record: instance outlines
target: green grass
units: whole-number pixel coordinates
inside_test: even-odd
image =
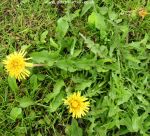
[[[20,82],[8,76],[1,62],[0,64],[0,136],[62,136],[64,135],[71,136],[149,136],[150,134],[150,41],[150,14],[143,19],[138,15],[138,9],[145,8],[150,13],[150,0],[95,0],[95,4],[83,4],[85,3],[51,5],[48,0],[20,0],[1,0],[0,5],[0,61],[2,61],[8,54],[20,49],[24,49],[28,52],[27,57],[32,57],[32,62],[36,64],[45,64],[45,66],[32,68],[30,77]],[[88,97],[90,104],[90,110],[87,115],[80,119],[73,119],[63,104],[63,100],[67,95],[80,90],[82,95]]]

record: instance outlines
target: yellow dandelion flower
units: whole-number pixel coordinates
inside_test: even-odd
[[[26,52],[22,50],[21,51],[12,53],[11,54],[7,56],[5,60],[3,60],[3,64],[6,66],[4,66],[8,73],[11,77],[14,77],[20,81],[22,79],[24,79],[29,76],[30,73],[29,70],[26,69],[26,67],[31,67],[34,65],[31,63],[25,62],[31,58],[24,58],[24,57],[26,54]]]
[[[144,19],[145,16],[149,14],[148,13],[146,9],[142,8],[141,8],[138,13],[139,15],[140,16]]]
[[[78,93],[75,93],[71,95],[64,100],[64,104],[67,105],[68,105],[69,111],[71,114],[72,112],[72,117],[75,118],[82,118],[80,117],[86,115],[87,111],[88,112],[90,104],[89,101],[86,100],[88,99],[83,96],[81,96],[80,92],[76,92]]]

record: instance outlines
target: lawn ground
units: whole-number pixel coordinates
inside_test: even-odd
[[[1,0],[0,3],[0,136],[150,136],[150,0],[97,0],[82,2],[81,0],[77,1],[58,1],[60,2],[45,0]],[[34,63],[34,68],[29,68],[30,76],[23,80],[19,81],[7,73],[2,62],[9,54],[20,50],[26,50],[26,57],[31,57],[30,62]],[[71,113],[68,112],[68,108],[64,103],[64,99],[75,92],[80,92],[82,96],[86,97],[90,103],[90,108],[86,115],[79,118],[73,118]]]

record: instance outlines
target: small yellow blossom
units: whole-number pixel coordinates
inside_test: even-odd
[[[3,60],[3,64],[6,66],[4,66],[8,73],[11,77],[14,77],[20,81],[22,79],[26,79],[26,76],[27,78],[30,74],[30,71],[25,68],[27,67],[31,67],[34,65],[31,63],[25,62],[31,58],[24,58],[24,57],[26,54],[26,52],[22,50],[21,51],[12,53],[11,54],[7,56],[5,60]]]
[[[80,117],[86,115],[86,112],[88,112],[90,104],[88,100],[87,102],[88,99],[83,96],[81,96],[80,92],[76,92],[78,93],[75,93],[71,95],[64,100],[64,104],[67,105],[68,105],[69,111],[71,114],[72,112],[72,117],[75,118],[82,118]]]
[[[149,14],[148,13],[146,9],[142,8],[141,8],[138,13],[139,15],[140,16],[144,19],[145,16]]]

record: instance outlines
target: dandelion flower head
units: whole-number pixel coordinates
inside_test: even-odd
[[[88,99],[83,96],[81,96],[80,92],[76,92],[78,93],[73,93],[73,94],[67,97],[68,98],[64,100],[64,104],[67,105],[68,105],[69,111],[69,113],[72,113],[72,117],[75,118],[82,118],[80,117],[86,115],[87,111],[88,112],[90,104],[89,101],[86,100]]]
[[[5,58],[7,59],[3,60],[3,62],[4,66],[8,73],[11,77],[14,77],[20,81],[22,79],[26,79],[26,76],[27,78],[30,74],[30,71],[25,68],[30,67],[34,66],[33,65],[32,63],[25,62],[31,58],[25,58],[26,52],[24,50],[20,50],[22,51],[12,53]]]
[[[140,16],[144,19],[145,16],[149,14],[148,13],[146,9],[142,8],[141,8],[138,13],[139,15]]]

